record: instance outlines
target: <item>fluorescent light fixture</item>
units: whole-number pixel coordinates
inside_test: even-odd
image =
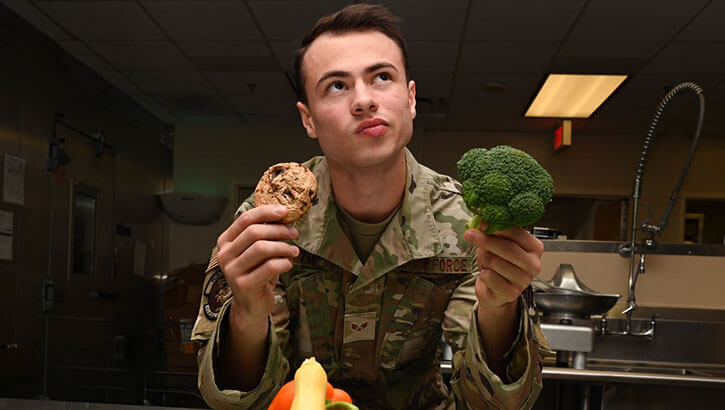
[[[524,116],[529,117],[564,118],[588,118],[621,84],[628,77],[624,75],[598,75],[576,74],[550,74]]]

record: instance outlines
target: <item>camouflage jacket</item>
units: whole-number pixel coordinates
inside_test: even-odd
[[[301,251],[291,271],[281,275],[276,290],[275,309],[271,316],[265,372],[259,385],[252,391],[219,390],[215,380],[220,329],[224,324],[230,301],[230,291],[216,262],[214,251],[206,276],[199,314],[193,330],[193,338],[204,345],[199,354],[199,388],[207,403],[216,408],[266,408],[282,384],[293,377],[294,371],[305,358],[313,356],[323,365],[332,384],[349,392],[360,409],[404,409],[527,408],[532,406],[541,389],[541,352],[547,350],[545,341],[522,295],[518,336],[507,354],[507,373],[504,381],[488,369],[477,326],[474,286],[477,273],[474,248],[463,240],[465,224],[471,217],[460,196],[458,183],[417,163],[410,152],[406,152],[408,172],[404,197],[398,212],[383,233],[367,261],[361,263],[339,224],[325,158],[317,157],[305,163],[318,178],[318,201],[295,225],[300,234],[295,243]],[[451,383],[455,395],[449,393],[439,370],[442,335],[454,353]],[[253,207],[253,201],[248,200],[239,208],[238,215]]]

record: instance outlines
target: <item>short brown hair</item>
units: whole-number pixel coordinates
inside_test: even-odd
[[[361,4],[353,4],[334,13],[320,18],[303,38],[300,45],[295,54],[294,68],[298,99],[304,103],[308,102],[302,72],[302,60],[310,44],[321,35],[328,32],[336,34],[340,34],[355,31],[378,31],[390,38],[399,46],[403,59],[406,79],[409,71],[407,54],[402,32],[402,20],[393,14],[385,7],[381,5]]]

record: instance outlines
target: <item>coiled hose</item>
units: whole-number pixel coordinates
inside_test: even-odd
[[[657,226],[660,233],[666,226],[674,206],[677,196],[687,174],[691,163],[696,151],[704,118],[705,104],[703,89],[698,85],[692,82],[684,82],[672,88],[660,102],[658,106],[653,119],[646,135],[639,160],[636,169],[633,191],[633,197],[635,200],[640,197],[642,186],[642,179],[647,159],[648,151],[653,139],[655,130],[665,110],[671,101],[684,90],[689,90],[696,93],[698,100],[699,116],[694,136],[688,157],[680,175],[676,183],[668,204],[662,222]],[[633,219],[633,224],[636,224],[636,218]],[[634,214],[637,212],[635,207]]]

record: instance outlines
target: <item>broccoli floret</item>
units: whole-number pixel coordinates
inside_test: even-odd
[[[482,220],[486,222],[488,229],[483,233],[490,234],[514,226],[525,226],[533,224],[543,216],[545,205],[552,200],[554,186],[552,177],[535,159],[525,152],[509,146],[501,145],[490,149],[474,148],[463,154],[457,164],[459,179],[462,183],[462,195],[467,206],[475,215],[466,227],[478,229]]]

